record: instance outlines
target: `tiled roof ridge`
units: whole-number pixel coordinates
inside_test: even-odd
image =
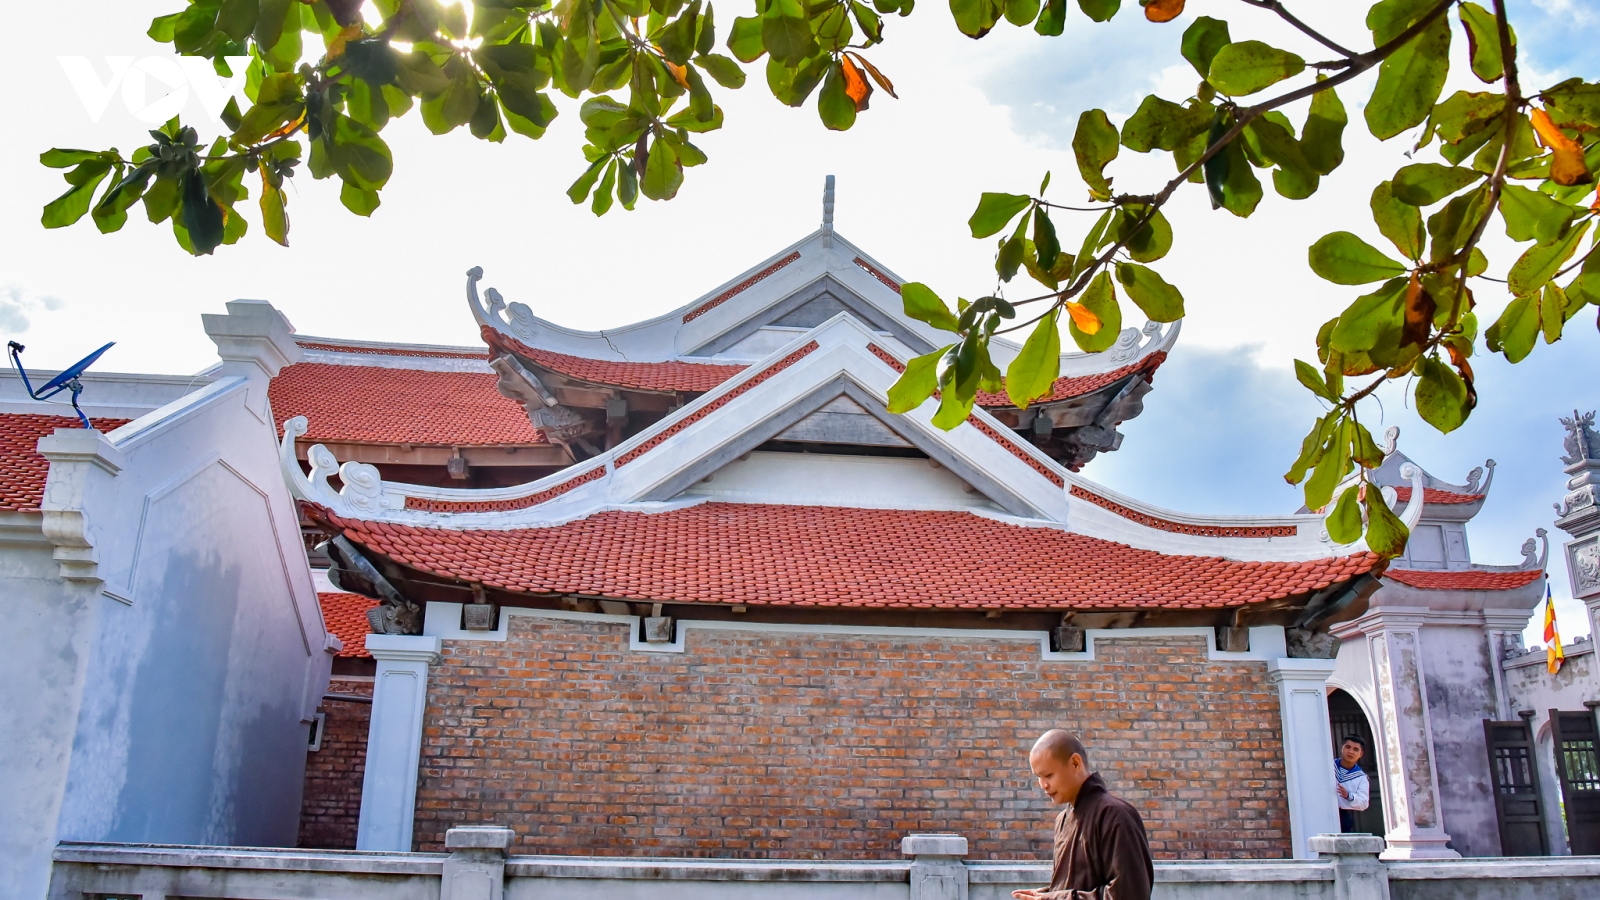
[[[852,261],[858,266],[888,287],[897,294],[901,293],[901,284],[860,256],[856,256]]]
[[[357,354],[407,357],[487,360],[488,355],[487,351],[475,351],[465,350],[459,351],[413,347],[366,347],[311,341],[296,340],[297,345],[306,349]]]
[[[819,345],[817,341],[812,340],[728,391],[718,396],[694,412],[674,422],[664,430],[617,458],[614,465],[620,468],[634,461],[672,437],[778,373],[817,349]]]
[[[1496,569],[1476,568],[1460,570],[1434,570],[1400,569],[1391,567],[1381,576],[1414,588],[1432,590],[1512,590],[1526,586],[1545,574],[1541,569]]]
[[[1222,538],[1257,538],[1292,537],[1298,534],[1298,526],[1289,525],[1269,526],[1224,526],[1177,522],[1141,512],[1101,496],[1078,485],[1070,487],[1070,494],[1139,524],[1159,530],[1187,535]]]
[[[1086,375],[1075,375],[1062,376],[1053,383],[1051,394],[1031,402],[1035,404],[1055,402],[1086,395],[1131,375],[1142,374],[1152,381],[1154,372],[1167,358],[1167,351],[1156,351],[1135,362],[1111,371]],[[1003,391],[992,393],[980,391],[977,396],[976,404],[986,407],[1015,407],[1008,395]]]
[[[40,512],[50,462],[37,452],[37,441],[60,427],[81,428],[81,423],[75,416],[40,413],[0,413],[0,511]],[[127,419],[95,417],[90,419],[91,425],[103,433],[112,431],[131,420]]]
[[[658,602],[820,607],[964,609],[1223,609],[1305,595],[1375,570],[1382,562],[1369,552],[1319,560],[1268,562],[1160,553],[1078,533],[1001,522],[967,512],[896,510],[710,502],[663,512],[605,510],[559,525],[512,530],[459,531],[344,518],[313,504],[301,504],[310,520],[402,565],[425,574],[528,595],[571,594]],[[1005,547],[1011,565],[993,566],[996,547]]]
[[[682,322],[686,324],[718,307],[740,293],[785,267],[800,259],[800,252],[794,251],[784,257],[772,263],[687,313],[683,315]]]
[[[1462,493],[1438,488],[1424,487],[1424,504],[1453,505],[1461,505],[1473,503],[1486,498],[1486,493]],[[1399,503],[1409,502],[1412,495],[1412,488],[1408,486],[1394,486]]]
[[[552,371],[579,381],[657,392],[707,392],[746,370],[746,365],[703,363],[676,360],[645,362],[600,360],[532,347],[486,324],[480,328],[484,340],[491,348],[525,357]]]
[[[551,487],[528,496],[510,499],[461,501],[408,496],[405,500],[405,508],[429,512],[460,513],[506,511],[520,510],[533,507],[565,494],[578,487],[605,477],[607,470],[606,465],[600,465]]]

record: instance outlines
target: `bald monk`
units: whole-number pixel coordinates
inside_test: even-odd
[[[1041,788],[1055,804],[1070,804],[1057,818],[1054,831],[1054,860],[1051,884],[1047,890],[1014,890],[1015,900],[1150,900],[1153,878],[1153,864],[1141,818],[1132,806],[1108,792],[1100,776],[1087,766],[1087,752],[1080,739],[1064,730],[1054,729],[1041,736],[1030,751],[1029,764]]]

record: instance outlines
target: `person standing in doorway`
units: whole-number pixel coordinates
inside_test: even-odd
[[[1359,736],[1351,735],[1344,738],[1339,756],[1335,760],[1335,769],[1337,789],[1337,802],[1342,833],[1356,832],[1356,813],[1367,809],[1370,802],[1370,785],[1368,776],[1359,764],[1365,753],[1365,743]]]
[[[1040,787],[1055,804],[1070,806],[1057,816],[1054,831],[1054,858],[1051,883],[1047,890],[1013,890],[1014,900],[1150,900],[1153,880],[1153,864],[1143,823],[1135,808],[1108,792],[1101,777],[1088,769],[1086,748],[1076,736],[1055,728],[1039,738],[1029,755],[1029,764]]]

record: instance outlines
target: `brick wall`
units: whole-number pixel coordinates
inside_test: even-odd
[[[973,858],[1049,857],[1053,810],[1031,780],[1025,753],[1043,729],[1062,726],[1080,732],[1112,789],[1140,809],[1158,858],[1284,857],[1290,852],[1277,698],[1262,663],[1208,663],[1203,638],[1101,640],[1095,663],[1042,662],[1037,644],[1013,641],[787,633],[689,631],[685,653],[630,652],[624,625],[514,616],[506,642],[445,641],[444,661],[430,674],[415,832],[417,850],[440,850],[445,829],[458,824],[509,824],[525,853],[751,857],[893,858],[906,832],[953,831],[969,837]]]
[[[318,709],[327,716],[320,749],[308,754],[298,840],[298,847],[324,849],[355,849],[371,704],[325,699]],[[372,697],[372,681],[341,680],[335,675],[328,692]]]

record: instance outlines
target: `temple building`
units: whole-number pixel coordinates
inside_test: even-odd
[[[1466,529],[1490,497],[1493,468],[1449,484],[1405,457],[1392,433],[1377,483],[1414,535],[1404,557],[1384,562],[1363,545],[1333,543],[1318,512],[1225,517],[1164,510],[1092,482],[1080,470],[1123,441],[1117,426],[1143,412],[1180,323],[1126,329],[1107,352],[1063,354],[1051,395],[1023,410],[988,394],[953,431],[932,426],[933,404],[891,415],[886,395],[909,359],[941,345],[941,334],[903,313],[899,276],[824,223],[822,228],[667,314],[593,334],[558,326],[467,272],[466,304],[483,342],[467,348],[300,335],[282,321],[284,356],[265,385],[283,495],[293,499],[332,659],[309,729],[298,839],[301,846],[437,851],[450,827],[493,823],[515,829],[520,853],[875,859],[910,831],[960,832],[977,858],[1049,857],[1048,810],[1023,762],[1031,740],[1052,726],[1079,731],[1111,787],[1141,810],[1158,858],[1308,857],[1310,836],[1338,830],[1332,750],[1352,732],[1367,740],[1375,803],[1361,821],[1399,858],[1575,853],[1600,827],[1574,814],[1586,775],[1563,762],[1586,712],[1591,743],[1600,684],[1589,647],[1573,644],[1564,676],[1535,677],[1519,636],[1545,595],[1543,529],[1513,567],[1473,563]],[[1579,423],[1573,497],[1595,489],[1600,443]],[[1578,545],[1600,529],[1577,506],[1562,521]],[[995,342],[1002,368],[1019,348]]]

